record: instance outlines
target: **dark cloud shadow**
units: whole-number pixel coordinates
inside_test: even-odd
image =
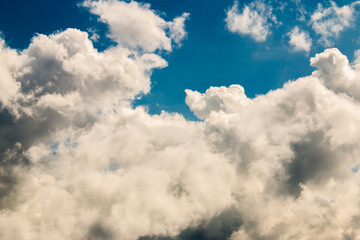
[[[184,230],[176,237],[160,236],[148,236],[140,237],[139,240],[222,240],[226,239],[231,236],[231,234],[239,229],[242,224],[241,216],[238,210],[234,208],[229,208],[218,215],[207,221],[202,221],[199,225],[195,227],[191,227]]]

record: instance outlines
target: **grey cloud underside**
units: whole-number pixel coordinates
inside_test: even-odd
[[[181,115],[164,112],[159,115],[149,115],[142,107],[132,108],[131,101],[139,95],[149,92],[151,71],[167,64],[159,55],[150,52],[168,41],[178,44],[179,39],[186,35],[183,24],[186,14],[170,22],[161,19],[146,5],[123,2],[115,7],[123,11],[130,7],[136,16],[146,16],[160,38],[148,39],[144,42],[138,39],[137,46],[128,46],[127,39],[118,39],[119,45],[101,52],[96,51],[88,38],[88,34],[72,28],[48,36],[36,35],[28,48],[18,53],[2,44],[0,50],[0,85],[8,88],[0,88],[0,239],[15,240],[85,240],[216,239],[348,239],[358,239],[360,223],[360,180],[358,171],[360,164],[360,67],[358,59],[351,65],[345,56],[336,49],[328,49],[310,59],[310,63],[317,69],[311,75],[286,83],[283,87],[252,99],[248,98],[242,86],[210,87],[204,94],[186,89],[186,103],[201,121],[195,122],[185,120]],[[127,27],[122,18],[120,28],[109,9],[115,1],[104,1],[99,5],[87,5],[116,31],[124,31]],[[135,24],[135,31],[152,34]],[[177,34],[166,31],[170,27],[177,29]]]

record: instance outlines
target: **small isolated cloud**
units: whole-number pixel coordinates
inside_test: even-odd
[[[289,39],[290,37],[289,43],[294,49],[296,51],[304,51],[307,53],[309,52],[312,44],[312,41],[308,33],[308,32],[300,30],[298,26],[296,26],[288,33]]]
[[[270,28],[272,26],[272,22],[277,23],[276,17],[273,15],[271,6],[264,3],[263,1],[258,0],[243,7],[242,12],[239,11],[239,4],[236,0],[234,4],[227,12],[227,16],[225,20],[228,28],[231,32],[237,33],[243,35],[248,35],[257,41],[265,41],[271,33]]]
[[[110,30],[109,37],[116,41],[120,46],[128,48],[136,49],[138,48],[147,52],[153,52],[158,49],[161,50],[171,51],[172,47],[172,41],[178,44],[183,40],[186,34],[184,22],[190,14],[186,13],[172,21],[166,21],[157,15],[155,11],[151,10],[149,4],[144,4],[133,1],[129,2],[111,0],[97,1],[88,0],[83,3],[83,6],[89,8],[91,13],[99,16],[99,20],[109,25]]]
[[[311,21],[312,27],[315,32],[320,35],[320,41],[323,45],[328,47],[334,44],[334,40],[338,37],[341,32],[348,28],[352,25],[354,21],[356,16],[355,11],[355,7],[360,4],[360,1],[357,1],[339,8],[336,3],[330,0],[330,5],[328,8],[324,8],[322,4],[318,3],[318,7],[316,10],[311,16]]]

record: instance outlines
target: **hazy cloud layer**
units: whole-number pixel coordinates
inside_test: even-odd
[[[9,48],[2,42],[0,53],[0,87],[1,112],[0,120],[0,239],[54,240],[161,239],[282,239],[358,239],[360,223],[359,193],[360,137],[360,67],[358,58],[352,65],[337,49],[328,49],[309,60],[316,69],[311,75],[286,83],[283,87],[252,99],[248,98],[242,86],[211,87],[204,93],[187,90],[186,103],[201,121],[195,122],[188,121],[178,114],[149,115],[142,107],[132,108],[130,103],[137,95],[147,93],[150,89],[151,69],[164,67],[168,64],[158,54],[138,52],[137,46],[149,51],[164,48],[164,38],[149,35],[145,43],[140,41],[131,46],[119,41],[119,45],[100,52],[94,48],[87,33],[73,28],[47,36],[41,35],[34,37],[28,48],[20,52]],[[133,19],[149,16],[161,22],[147,4],[113,2],[85,2],[96,9],[102,4],[134,8]],[[186,35],[182,19],[175,19],[169,27],[174,35],[168,35],[175,43]],[[110,30],[124,31],[123,22],[109,22]],[[136,11],[144,11],[144,15],[138,16]],[[100,18],[109,14],[100,12]]]

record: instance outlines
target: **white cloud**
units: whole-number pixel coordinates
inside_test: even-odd
[[[6,127],[5,137],[0,145],[0,153],[17,141],[26,147],[42,138],[47,137],[54,131],[71,126],[86,126],[90,125],[103,115],[113,112],[116,106],[136,97],[136,95],[150,92],[150,76],[153,69],[165,67],[168,63],[158,55],[147,53],[141,55],[126,48],[114,47],[98,53],[88,38],[88,34],[75,29],[69,29],[47,36],[41,34],[33,38],[30,46],[19,54],[14,50],[2,47],[0,61],[7,63],[2,65],[3,76],[0,80],[0,85],[4,87],[1,96],[1,104],[2,110],[6,109],[17,121],[25,124],[11,124]],[[5,114],[5,119],[10,117]]]
[[[197,124],[188,122],[178,115],[165,114],[151,117],[140,108],[136,109],[118,108],[118,113],[98,121],[93,127],[77,131],[67,130],[56,134],[52,139],[57,142],[56,155],[49,151],[48,144],[35,145],[28,150],[26,155],[32,163],[30,171],[21,170],[22,180],[13,190],[13,194],[8,196],[3,202],[5,208],[15,206],[17,208],[0,214],[0,238],[11,240],[24,237],[31,239],[73,239],[96,238],[102,239],[109,235],[116,239],[136,239],[145,235],[177,235],[184,226],[189,226],[201,219],[205,219],[215,215],[232,204],[231,186],[235,179],[234,168],[221,155],[215,154],[210,149]],[[76,147],[69,142],[69,138],[76,143]],[[221,199],[216,198],[221,193]]]
[[[18,56],[16,51],[6,47],[5,44],[4,39],[3,41],[0,37],[0,76],[1,74],[0,83],[0,101],[4,105],[8,105],[11,98],[13,96],[18,92],[19,88],[19,83],[16,82],[14,78],[15,76],[12,75],[12,71],[17,68],[17,58]]]
[[[304,51],[308,53],[310,50],[312,43],[312,41],[308,33],[299,29],[300,28],[296,26],[288,33],[290,40],[289,39],[289,44],[293,47],[295,51]]]
[[[322,80],[327,87],[331,89],[337,93],[344,93],[348,96],[360,101],[360,78],[358,73],[359,65],[354,65],[355,69],[349,65],[349,62],[346,56],[342,55],[339,50],[335,49],[328,49],[312,58],[311,59],[311,64],[320,70],[314,72],[313,75]]]
[[[254,40],[259,41],[265,41],[266,39],[271,33],[270,27],[272,26],[272,22],[277,23],[276,17],[273,15],[271,6],[264,3],[263,1],[258,0],[253,2],[248,5],[245,5],[241,12],[239,12],[239,4],[236,0],[234,4],[227,12],[227,16],[225,20],[228,29],[232,32],[244,35],[250,35]]]
[[[324,46],[330,46],[334,44],[334,40],[338,37],[341,32],[348,28],[352,25],[354,21],[356,16],[355,11],[355,7],[360,4],[360,2],[356,1],[350,4],[346,5],[342,7],[338,7],[334,1],[330,1],[330,5],[328,8],[324,8],[319,2],[317,10],[311,15],[311,21],[312,27],[315,32],[321,36],[320,41]]]
[[[187,36],[187,32],[185,30],[185,20],[189,18],[190,14],[188,13],[183,13],[182,16],[176,18],[171,22],[169,22],[170,36],[170,37],[176,44],[180,44],[183,39]]]
[[[238,85],[227,87],[212,87],[203,94],[188,89],[186,103],[203,122],[188,122],[181,115],[164,113],[151,116],[140,107],[133,109],[125,102],[114,107],[114,112],[83,120],[88,124],[59,124],[60,119],[71,120],[72,112],[79,114],[84,111],[78,103],[83,96],[80,88],[66,94],[46,92],[34,101],[37,111],[44,111],[43,115],[35,115],[31,118],[20,117],[18,123],[23,125],[28,132],[36,121],[52,133],[41,137],[19,133],[21,142],[2,154],[3,165],[0,171],[1,191],[0,238],[9,239],[93,239],[137,239],[142,236],[175,236],[187,228],[196,228],[199,222],[208,221],[231,208],[242,222],[230,238],[235,239],[300,239],[304,236],[319,239],[328,238],[339,239],[343,236],[351,236],[356,239],[358,226],[355,220],[360,214],[358,200],[360,177],[351,170],[359,164],[360,150],[360,110],[358,81],[355,77],[360,71],[357,65],[351,66],[345,57],[336,49],[329,49],[311,59],[311,64],[318,69],[311,75],[286,84],[282,88],[251,99],[247,98],[242,87]],[[46,107],[62,114],[52,116],[45,112]],[[68,30],[74,34],[83,34],[79,31]],[[49,38],[57,39],[63,32]],[[45,127],[44,122],[57,128]],[[71,37],[74,47],[79,46]],[[79,57],[78,64],[85,60]]]
[[[135,49],[139,48],[147,52],[153,52],[158,49],[163,49],[170,52],[172,48],[172,39],[177,45],[183,40],[186,35],[184,27],[184,22],[189,15],[188,13],[184,13],[181,17],[176,18],[172,21],[167,22],[156,14],[152,9],[151,11],[149,4],[144,4],[133,1],[129,2],[111,0],[101,1],[86,0],[82,5],[90,9],[91,13],[99,16],[101,21],[108,24],[110,29],[110,37],[123,47]]]
[[[186,90],[187,97],[186,98],[186,103],[190,106],[192,110],[199,119],[207,119],[212,111],[232,111],[235,109],[241,108],[249,104],[250,100],[246,97],[245,92],[243,87],[239,85],[232,85],[228,88],[224,87],[210,87],[204,95],[196,91]]]
[[[12,70],[11,76],[16,76],[16,84],[21,85],[21,93],[13,97],[21,97],[25,99],[35,107],[36,102],[49,95],[55,95],[59,98],[65,98],[70,94],[78,93],[80,101],[76,103],[76,107],[82,107],[86,109],[85,105],[90,105],[94,107],[101,108],[115,100],[121,100],[134,98],[138,93],[147,93],[150,89],[150,81],[149,77],[153,68],[161,68],[167,65],[166,61],[159,56],[154,54],[147,54],[139,55],[127,49],[121,48],[112,48],[99,53],[88,38],[88,34],[75,29],[66,29],[68,30],[47,36],[41,34],[34,38],[28,49],[26,49],[17,57],[18,69],[14,68],[8,68],[8,72]],[[23,107],[27,108],[29,103],[22,103]],[[42,70],[47,68],[47,72]]]

